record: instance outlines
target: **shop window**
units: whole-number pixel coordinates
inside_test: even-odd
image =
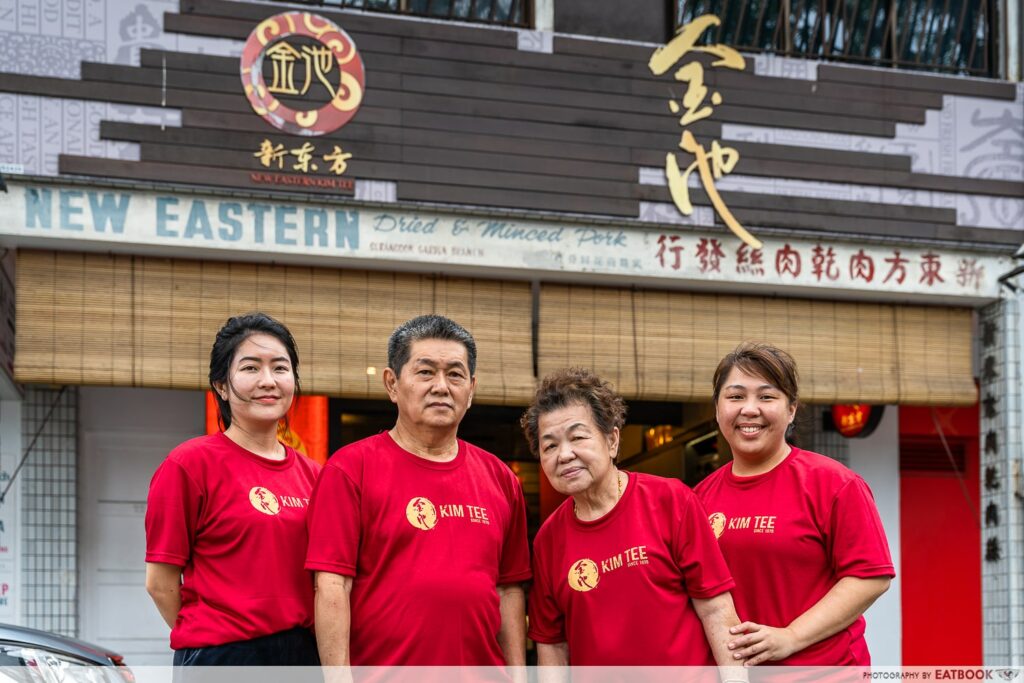
[[[990,0],[949,0],[941,3],[930,0],[896,0],[884,2],[861,0],[673,0],[673,15],[676,28],[702,15],[713,14],[723,20],[717,30],[709,30],[701,39],[701,44],[724,43],[745,51],[762,51],[797,57],[834,60],[911,69],[921,69],[991,77],[997,75],[995,3]]]
[[[529,26],[529,7],[531,0],[310,0],[308,4],[342,7],[377,12],[400,14],[450,20],[525,28]]]

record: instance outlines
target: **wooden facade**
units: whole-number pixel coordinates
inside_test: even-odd
[[[640,183],[638,168],[663,166],[666,153],[676,148],[681,130],[666,101],[682,86],[648,72],[649,46],[556,36],[552,54],[518,50],[517,31],[427,22],[321,8],[317,11],[341,25],[355,40],[366,67],[367,85],[363,104],[352,123],[316,141],[325,145],[340,144],[353,155],[346,178],[396,182],[398,202],[431,202],[523,211],[557,212],[637,221],[641,202],[671,202],[668,187]],[[262,170],[253,154],[263,139],[295,141],[255,116],[241,88],[238,58],[143,49],[140,67],[84,62],[80,80],[0,73],[0,91],[176,109],[181,110],[181,127],[103,121],[102,138],[140,144],[138,162],[61,154],[59,172],[66,174],[245,189],[265,189],[251,183],[249,173]],[[724,98],[712,117],[690,127],[700,138],[720,138],[722,124],[749,124],[883,138],[893,138],[898,123],[925,123],[927,111],[942,109],[944,94],[1013,101],[1017,89],[1009,83],[821,65],[816,81],[755,75],[750,64],[746,72],[706,71],[708,83]],[[733,191],[722,196],[742,223],[790,231],[971,243],[1007,252],[1024,241],[1024,229],[958,225],[955,209],[935,208]],[[737,172],[747,176],[855,184],[1013,199],[1024,196],[1024,181],[914,173],[909,156],[738,141],[728,141],[743,158]],[[215,0],[183,0],[179,12],[164,15],[164,31],[244,40],[260,20],[282,10],[280,6]],[[274,186],[274,191],[337,194],[336,188]],[[711,205],[703,190],[690,191],[695,206]]]

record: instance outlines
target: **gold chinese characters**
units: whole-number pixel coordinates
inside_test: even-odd
[[[313,162],[316,149],[314,145],[308,141],[299,147],[287,150],[284,145],[280,143],[276,145],[268,139],[263,139],[259,149],[253,155],[261,165],[267,168],[275,167],[284,170],[286,162],[284,158],[290,154],[295,159],[288,169],[305,173],[315,172],[319,170],[319,165]],[[342,175],[347,171],[348,161],[353,155],[344,151],[340,145],[333,145],[332,152],[319,157],[330,164],[327,170],[334,175]]]
[[[672,99],[669,103],[670,112],[677,115],[681,112],[680,125],[684,128],[679,145],[681,149],[692,155],[694,160],[685,170],[681,169],[675,153],[669,152],[666,156],[665,173],[672,198],[680,212],[688,216],[692,214],[693,207],[689,197],[688,183],[690,175],[697,170],[703,187],[717,213],[729,228],[751,248],[760,249],[763,244],[745,229],[732,214],[717,190],[715,181],[732,172],[739,160],[738,150],[723,146],[715,139],[709,152],[686,127],[711,115],[714,106],[723,103],[719,92],[711,92],[709,105],[708,90],[704,82],[704,65],[692,59],[675,71],[674,79],[688,85],[679,103]],[[710,67],[723,67],[740,71],[745,70],[745,60],[735,49],[721,44],[698,46],[697,42],[706,30],[721,23],[720,19],[713,15],[704,15],[678,29],[676,36],[653,53],[649,61],[649,68],[653,74],[660,76],[685,57],[694,53],[704,53],[716,58]]]

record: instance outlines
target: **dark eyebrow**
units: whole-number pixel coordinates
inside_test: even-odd
[[[583,423],[574,423],[568,427],[565,431],[569,433],[581,427],[585,428],[588,426]],[[547,433],[542,435],[538,438],[541,440],[554,438],[553,434]]]
[[[418,358],[413,361],[414,364],[421,364],[426,365],[432,368],[437,368],[438,363],[428,358]],[[458,360],[448,363],[444,368],[449,369],[457,367],[464,370],[466,369],[466,365],[462,360]]]
[[[756,391],[761,391],[767,389],[778,391],[780,390],[773,385],[769,384],[763,384],[756,388]],[[725,387],[725,390],[746,390],[746,387],[743,385],[736,384]]]
[[[262,362],[262,358],[251,356],[240,357],[239,362],[247,361]],[[282,356],[271,359],[271,362],[288,362],[291,360],[289,358]]]

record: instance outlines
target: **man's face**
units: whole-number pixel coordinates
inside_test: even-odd
[[[470,376],[467,350],[463,344],[448,340],[427,339],[412,342],[409,361],[402,367],[398,377],[389,367],[384,374],[384,382],[390,398],[398,407],[400,420],[411,427],[431,430],[456,428],[470,405],[475,387],[475,378]]]

